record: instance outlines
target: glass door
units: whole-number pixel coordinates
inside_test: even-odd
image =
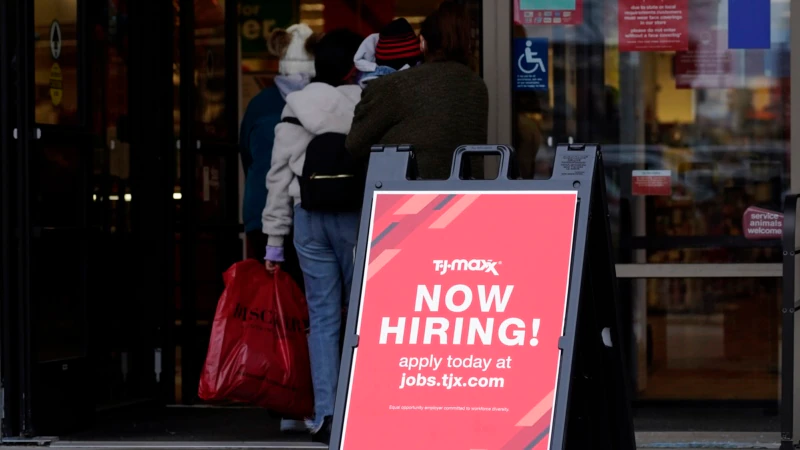
[[[159,153],[170,140],[171,109],[162,107],[172,82],[170,70],[160,70],[160,56],[169,56],[169,46],[154,50],[152,43],[171,31],[171,9],[149,9],[139,1],[129,23],[127,0],[37,0],[4,3],[14,18],[13,45],[7,46],[8,34],[4,34],[3,49],[14,64],[3,61],[3,85],[11,93],[12,115],[4,109],[3,138],[13,141],[14,152],[3,146],[3,277],[3,366],[5,401],[14,419],[4,423],[4,434],[12,436],[60,436],[89,426],[97,411],[148,401],[163,401],[159,350],[165,346],[168,277],[162,276],[171,229],[166,211],[172,200],[165,170],[171,161]]]
[[[11,2],[1,2],[0,7],[0,98],[6,99],[0,105],[0,376],[4,381],[2,390],[16,390],[19,383],[20,366],[18,356],[19,350],[16,327],[18,321],[16,316],[17,304],[13,290],[16,285],[15,252],[13,239],[16,220],[10,213],[16,209],[15,191],[16,177],[11,177],[16,168],[12,153],[17,153],[18,143],[15,134],[19,133],[16,121],[16,101],[13,97],[15,77],[10,64],[12,57],[15,53],[17,32],[16,25],[16,5]],[[18,406],[19,396],[13,395],[4,395],[5,400],[0,408],[0,437],[16,435],[20,418]]]
[[[758,236],[771,225],[753,222],[758,211],[781,211],[781,197],[789,188],[788,94],[788,2],[773,0],[765,16],[770,25],[765,42],[751,33],[748,43],[727,42],[728,35],[753,30],[736,30],[727,2],[715,0],[660,2],[674,9],[658,27],[655,19],[642,16],[645,0],[498,1],[498,54],[503,55],[498,84],[498,136],[501,142],[511,141],[518,149],[523,177],[548,178],[552,171],[554,145],[569,142],[597,142],[603,145],[613,237],[617,255],[622,301],[629,314],[628,348],[639,400],[743,401],[776,402],[778,371],[779,241]],[[631,23],[651,28],[641,35]]]
[[[153,130],[168,128],[170,117],[151,111],[160,106],[151,97],[170,86],[171,79],[168,65],[162,68],[156,61],[170,50],[169,46],[160,46],[158,52],[148,45],[170,31],[170,8],[153,11],[128,0],[86,0],[86,28],[92,31],[93,40],[86,47],[92,89],[87,93],[91,106],[88,126],[92,133],[91,202],[89,220],[96,233],[89,259],[90,287],[89,299],[90,347],[92,362],[92,388],[90,393],[95,409],[101,411],[160,400],[161,377],[158,362],[162,341],[163,318],[161,313],[168,298],[153,272],[162,270],[158,265],[167,251],[150,237],[148,227],[155,227],[163,235],[168,235],[168,222],[160,214],[168,194],[159,176],[170,160],[164,157],[159,164],[153,164],[151,153],[163,152],[169,141]],[[143,72],[150,76],[135,77],[130,75]],[[147,48],[146,55],[140,53],[142,48]]]
[[[19,232],[16,257],[18,263],[17,312],[21,322],[18,329],[20,373],[19,387],[21,419],[19,425],[21,434],[59,433],[87,423],[91,415],[93,403],[86,393],[91,385],[88,337],[88,259],[95,231],[90,226],[91,133],[87,126],[85,52],[82,30],[82,1],[38,1],[17,3],[18,28],[16,52],[17,61],[17,130],[15,134],[18,141],[16,225]]]
[[[229,0],[185,0],[180,2],[179,55],[179,161],[176,185],[180,200],[177,222],[178,263],[175,270],[178,277],[176,326],[179,338],[178,364],[180,375],[177,379],[178,403],[196,403],[200,371],[205,358],[217,302],[223,290],[222,273],[242,256],[241,226],[239,221],[238,74],[237,3]]]

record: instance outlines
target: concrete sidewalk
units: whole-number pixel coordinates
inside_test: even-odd
[[[130,440],[107,441],[67,440],[39,441],[32,440],[27,442],[17,441],[16,445],[37,445],[41,447],[68,449],[117,450],[171,450],[178,449],[217,450],[261,449],[268,450],[324,450],[325,446],[308,442],[252,441],[188,441]],[[721,449],[780,449],[779,433],[731,432],[637,432],[636,436],[638,449],[698,449],[702,450]]]
[[[639,449],[699,449],[703,450],[720,449],[778,449],[780,440],[778,433],[692,432],[637,432],[637,444]],[[78,441],[60,440],[51,443],[49,447],[67,449],[119,450],[171,450],[178,449],[219,450],[259,449],[270,450],[323,450],[325,446],[310,443],[300,442],[166,442],[151,441],[147,442],[118,441],[114,442],[104,441]]]

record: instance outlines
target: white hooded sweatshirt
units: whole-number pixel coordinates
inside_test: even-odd
[[[291,93],[286,98],[287,104],[282,113],[282,118],[291,117],[298,119],[302,127],[289,123],[281,122],[276,127],[271,167],[266,178],[268,193],[266,205],[262,214],[263,232],[268,235],[268,245],[274,247],[282,247],[285,236],[290,233],[293,221],[293,206],[301,203],[299,183],[297,179],[302,173],[307,145],[316,136],[328,132],[348,134],[352,124],[355,108],[361,97],[361,87],[354,85],[347,85],[336,88],[324,83],[311,83],[302,90]]]

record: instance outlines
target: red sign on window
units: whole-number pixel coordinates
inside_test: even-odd
[[[358,344],[354,352],[342,437],[339,447],[346,450],[467,449],[499,450],[509,448],[548,449],[560,357],[558,342],[563,332],[577,200],[577,192],[536,192],[430,193],[379,193],[375,196],[369,231],[369,246],[357,326]],[[507,216],[509,211],[516,211],[527,220]]]
[[[689,41],[688,32],[688,0],[619,0],[618,10],[619,32],[619,51],[676,51],[687,50]]]
[[[582,23],[582,4],[583,0],[514,0],[515,16],[515,22],[524,26],[541,25],[574,25]]]
[[[639,196],[668,196],[672,194],[672,186],[671,171],[667,170],[636,170],[632,172],[632,195]]]
[[[744,235],[746,239],[755,240],[760,240],[781,239],[782,237],[784,214],[756,207],[748,207],[744,213],[742,226]]]
[[[691,41],[688,51],[675,53],[675,72],[676,88],[681,89],[706,88],[717,88],[736,87],[738,78],[733,69],[733,53],[727,47],[727,32],[723,30],[710,29],[696,32],[697,37]]]

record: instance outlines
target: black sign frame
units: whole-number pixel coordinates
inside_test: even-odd
[[[630,403],[631,386],[622,348],[621,319],[618,303],[616,275],[612,249],[602,156],[599,144],[564,144],[557,147],[553,176],[548,180],[520,180],[515,177],[514,150],[507,146],[463,146],[456,150],[450,178],[446,180],[418,180],[414,154],[411,145],[375,146],[372,150],[366,184],[348,314],[330,446],[329,450],[347,450],[341,444],[345,420],[354,349],[358,347],[359,336],[355,333],[361,297],[361,288],[367,265],[366,259],[374,192],[479,191],[578,191],[578,200],[564,333],[558,342],[561,352],[553,419],[550,432],[550,450],[636,450]],[[500,155],[500,168],[497,178],[492,180],[463,179],[466,156]]]

